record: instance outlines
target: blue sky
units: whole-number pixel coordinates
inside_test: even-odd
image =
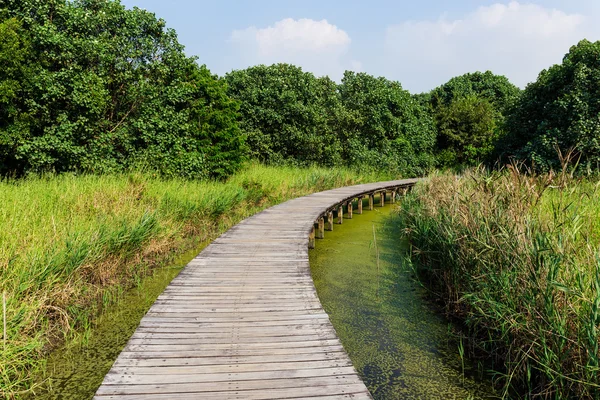
[[[136,6],[153,12],[178,32],[180,42],[186,46],[186,54],[195,56],[215,73],[222,75],[231,70],[245,68],[251,65],[279,62],[293,63],[320,76],[326,74],[339,81],[345,70],[355,70],[400,81],[404,87],[412,92],[428,91],[454,76],[469,72],[488,70],[505,75],[521,88],[535,80],[539,71],[559,62],[570,47],[582,39],[600,40],[600,0],[501,1],[473,0],[371,1],[345,0],[289,0],[217,1],[187,0],[121,0],[128,9]]]

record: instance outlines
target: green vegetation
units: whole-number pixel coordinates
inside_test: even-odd
[[[435,143],[435,127],[431,118],[426,109],[413,99],[407,91],[403,90],[400,83],[381,78],[376,78],[364,73],[356,73],[346,71],[339,89],[343,104],[349,115],[343,132],[346,137],[345,154],[351,165],[368,165],[374,168],[399,171],[412,176],[422,175],[433,166],[433,150]]]
[[[191,181],[180,178],[164,179],[145,174],[94,176],[80,176],[70,175],[33,177],[0,183],[0,287],[7,292],[7,348],[0,347],[0,397],[10,397],[30,387],[34,373],[42,364],[43,356],[56,345],[70,337],[73,331],[89,328],[94,317],[124,290],[162,261],[218,234],[247,216],[276,203],[311,192],[352,184],[389,178],[374,174],[359,174],[343,169],[299,169],[253,165],[224,182]]]
[[[600,125],[598,119],[600,106],[600,42],[592,43],[583,39],[566,54],[562,63],[541,72],[536,82],[529,84],[520,99],[511,110],[507,125],[507,134],[499,148],[505,155],[512,155],[532,163],[538,169],[543,171],[560,168],[560,160],[557,154],[557,147],[563,155],[573,148],[578,156],[575,160],[582,169],[599,171],[600,167]]]
[[[410,95],[399,82],[347,70],[340,84],[286,64],[253,67],[218,77],[186,55],[173,30],[151,13],[137,8],[128,11],[118,0],[7,0],[0,3],[0,177],[0,283],[8,294],[8,340],[0,361],[0,396],[14,396],[32,386],[32,374],[43,365],[43,356],[75,331],[87,329],[105,304],[167,257],[217,233],[255,211],[309,191],[401,175],[423,176],[435,166],[456,169],[484,162],[495,166],[514,158],[532,167],[526,176],[515,171],[471,172],[459,177],[437,176],[418,188],[402,207],[414,248],[415,265],[451,314],[463,320],[472,335],[471,348],[493,360],[506,394],[513,389],[544,397],[598,397],[600,305],[598,184],[590,178],[579,181],[550,171],[568,168],[591,177],[600,170],[600,42],[582,41],[571,49],[560,65],[551,66],[521,92],[503,76],[477,72],[456,77],[427,94]],[[248,158],[272,165],[336,167],[300,169],[252,166],[240,171]]]
[[[238,169],[244,155],[243,138],[236,123],[238,104],[227,97],[225,84],[184,54],[173,30],[165,29],[165,23],[150,13],[139,9],[127,10],[117,1],[73,0],[6,0],[0,7],[0,109],[0,175],[21,175],[31,172],[48,172],[81,171],[97,173],[118,172],[133,167],[149,169],[166,176],[181,176],[190,178],[225,177]]]
[[[469,73],[456,77],[425,95],[419,100],[428,104],[435,119],[437,130],[437,147],[438,165],[446,167],[450,167],[458,165],[475,165],[483,161],[489,160],[494,150],[494,143],[501,133],[505,118],[511,105],[515,103],[520,93],[519,89],[508,81],[507,77],[495,75],[489,71],[484,72]]]
[[[495,379],[505,394],[552,398],[598,398],[600,394],[600,358],[598,329],[600,325],[600,206],[600,181],[593,179],[577,180],[566,174],[525,175],[512,167],[506,170],[493,172],[469,171],[460,176],[436,175],[416,187],[403,203],[400,212],[405,223],[412,250],[413,267],[435,297],[441,300],[448,314],[464,322],[473,356],[486,356],[498,372]]]
[[[335,122],[341,112],[341,104],[335,83],[328,78],[319,78],[294,66],[285,64],[278,64],[271,66],[258,66],[230,73],[225,77],[229,95],[241,102],[240,127],[247,136],[251,156],[267,163],[305,165],[315,163],[331,166],[341,164],[341,155],[340,126]]]
[[[362,73],[346,72],[339,86],[326,77],[319,78],[294,66],[283,64],[270,66],[258,66],[229,73],[225,78],[228,84],[230,96],[242,102],[240,124],[247,137],[251,156],[268,163],[286,163],[294,165],[306,165],[312,163],[329,166],[341,165],[364,166],[412,175],[423,175],[433,164],[433,148],[435,141],[435,128],[428,112],[401,87],[400,83]]]

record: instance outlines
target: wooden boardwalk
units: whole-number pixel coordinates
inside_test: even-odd
[[[417,180],[404,180],[360,185],[331,190],[295,199],[268,209],[236,225],[208,246],[171,282],[146,315],[98,389],[95,399],[312,399],[371,399],[369,392],[353,367],[318,299],[311,276],[308,259],[308,247],[314,244],[315,222],[319,222],[315,235],[323,234],[323,225],[333,218],[332,210],[353,211],[347,204],[356,198],[365,196],[384,189],[390,190],[412,186]]]

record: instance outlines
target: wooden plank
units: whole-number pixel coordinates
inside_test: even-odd
[[[252,349],[265,349],[265,352],[273,348],[299,348],[310,347],[333,346],[340,344],[339,340],[337,339],[331,339],[299,341],[260,343],[243,343],[243,346],[238,343],[207,343],[190,345],[182,344],[157,345],[151,344],[127,344],[125,348],[129,351],[190,351],[206,349],[226,349],[234,346]]]
[[[154,351],[128,351],[126,347],[121,353],[117,361],[121,359],[151,359],[174,358],[185,358],[194,359],[208,357],[216,357],[236,355],[239,356],[264,355],[265,351],[261,349],[236,348],[232,347],[227,349],[214,349],[186,351],[166,351],[162,352]],[[336,351],[343,351],[341,344],[334,346],[330,346],[295,348],[279,348],[269,350],[269,355],[291,355],[325,353]]]
[[[126,375],[110,371],[106,376],[104,383],[110,385],[114,384],[135,383],[139,384],[184,383],[243,381],[249,380],[266,379],[282,379],[286,378],[290,379],[308,377],[320,377],[329,376],[333,377],[355,373],[353,367],[333,367],[329,368],[294,369],[284,370],[266,370],[254,372],[230,372],[218,373],[196,374],[181,374],[176,379],[172,376],[158,374],[152,375]]]
[[[215,357],[178,358],[124,359],[119,359],[114,365],[120,367],[133,367],[137,366],[152,367],[191,365],[221,365],[245,363],[291,362],[306,361],[318,361],[325,360],[346,359],[345,351],[341,350],[337,352],[296,354],[265,355],[261,354],[241,356],[239,355],[228,355]]]
[[[291,379],[251,380],[244,381],[221,383],[223,382],[189,383],[170,383],[155,385],[109,385],[104,392],[107,395],[123,395],[157,393],[202,393],[209,392],[214,393],[215,397],[219,397],[219,392],[225,392],[233,390],[237,391],[278,389],[291,388],[295,388],[300,390],[309,387],[319,387],[331,385],[333,380],[329,376],[325,377],[315,377]],[[347,375],[338,375],[335,380],[336,385],[347,385],[360,384],[361,382],[357,375],[353,374]]]
[[[355,394],[366,395],[366,388],[362,382],[355,384],[336,384],[334,379],[332,383],[327,386],[306,387],[301,389],[296,388],[258,390],[238,390],[203,393],[193,392],[191,393],[187,392],[175,395],[178,400],[197,399],[230,399],[253,400],[280,399],[296,399],[300,396],[321,396],[351,394]],[[173,399],[173,394],[147,394],[126,396],[125,398],[130,400],[139,399]],[[118,394],[117,396],[98,396],[98,398],[114,399],[121,398]]]

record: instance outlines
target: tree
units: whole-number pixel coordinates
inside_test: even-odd
[[[438,163],[443,166],[472,165],[490,158],[493,151],[493,144],[499,135],[507,113],[512,105],[517,101],[520,90],[508,80],[505,76],[495,75],[490,71],[465,74],[451,79],[446,83],[435,89],[427,96],[421,95],[421,100],[428,99],[431,112],[435,118],[438,135],[437,145]]]
[[[438,162],[443,166],[464,165],[474,165],[480,161],[486,159],[492,153],[494,141],[497,133],[497,112],[489,101],[474,95],[470,95],[453,101],[448,106],[444,105],[440,106],[436,115],[436,120],[438,128],[438,147],[441,151],[438,156]]]
[[[448,106],[455,100],[464,98],[468,96],[474,95],[486,100],[501,114],[505,114],[508,108],[515,103],[520,93],[520,89],[513,84],[503,75],[495,75],[491,71],[481,72],[469,73],[458,76],[451,79],[446,83],[433,90],[430,95],[430,100],[431,104],[434,109],[442,105]]]
[[[0,122],[1,172],[18,174],[43,171],[84,171],[98,173],[118,171],[135,166],[142,166],[166,175],[180,175],[188,177],[226,176],[239,167],[244,155],[243,139],[236,124],[238,104],[226,97],[226,86],[192,58],[186,57],[174,31],[165,28],[165,23],[150,13],[139,9],[127,10],[116,0],[6,0],[0,12],[0,22],[17,20],[26,34],[20,46],[28,51],[29,69],[15,78],[0,75],[3,84],[11,84],[18,92],[10,116],[5,111]]]
[[[18,145],[28,128],[28,116],[25,110],[25,104],[20,95],[28,88],[28,77],[34,73],[29,67],[31,59],[31,47],[26,34],[20,22],[15,17],[0,22],[0,65],[3,65],[0,69],[0,173],[6,170],[8,165],[15,164],[14,154]]]
[[[383,167],[411,174],[423,174],[432,164],[432,151],[435,141],[435,129],[431,115],[408,92],[402,89],[400,83],[362,73],[358,73],[347,71],[344,75],[339,89],[343,105],[348,115],[345,119],[343,132],[345,136],[343,141],[344,157],[351,164],[370,164],[379,168]]]
[[[552,168],[560,168],[561,164],[559,153],[565,154],[572,148],[578,156],[572,161],[579,161],[580,166],[598,170],[600,166],[600,42],[591,42],[583,39],[564,56],[562,64],[556,65],[540,73],[537,80],[527,86],[520,100],[513,108],[507,123],[507,133],[501,142],[500,149],[504,156],[513,156],[533,163],[537,169],[546,170]]]
[[[335,165],[341,163],[340,144],[336,119],[341,111],[341,104],[335,83],[328,78],[317,78],[311,73],[303,72],[301,68],[287,64],[276,64],[269,66],[260,65],[243,70],[233,71],[225,76],[229,95],[241,102],[239,123],[246,135],[252,157],[268,163],[289,163],[303,165],[314,163],[325,165]]]

